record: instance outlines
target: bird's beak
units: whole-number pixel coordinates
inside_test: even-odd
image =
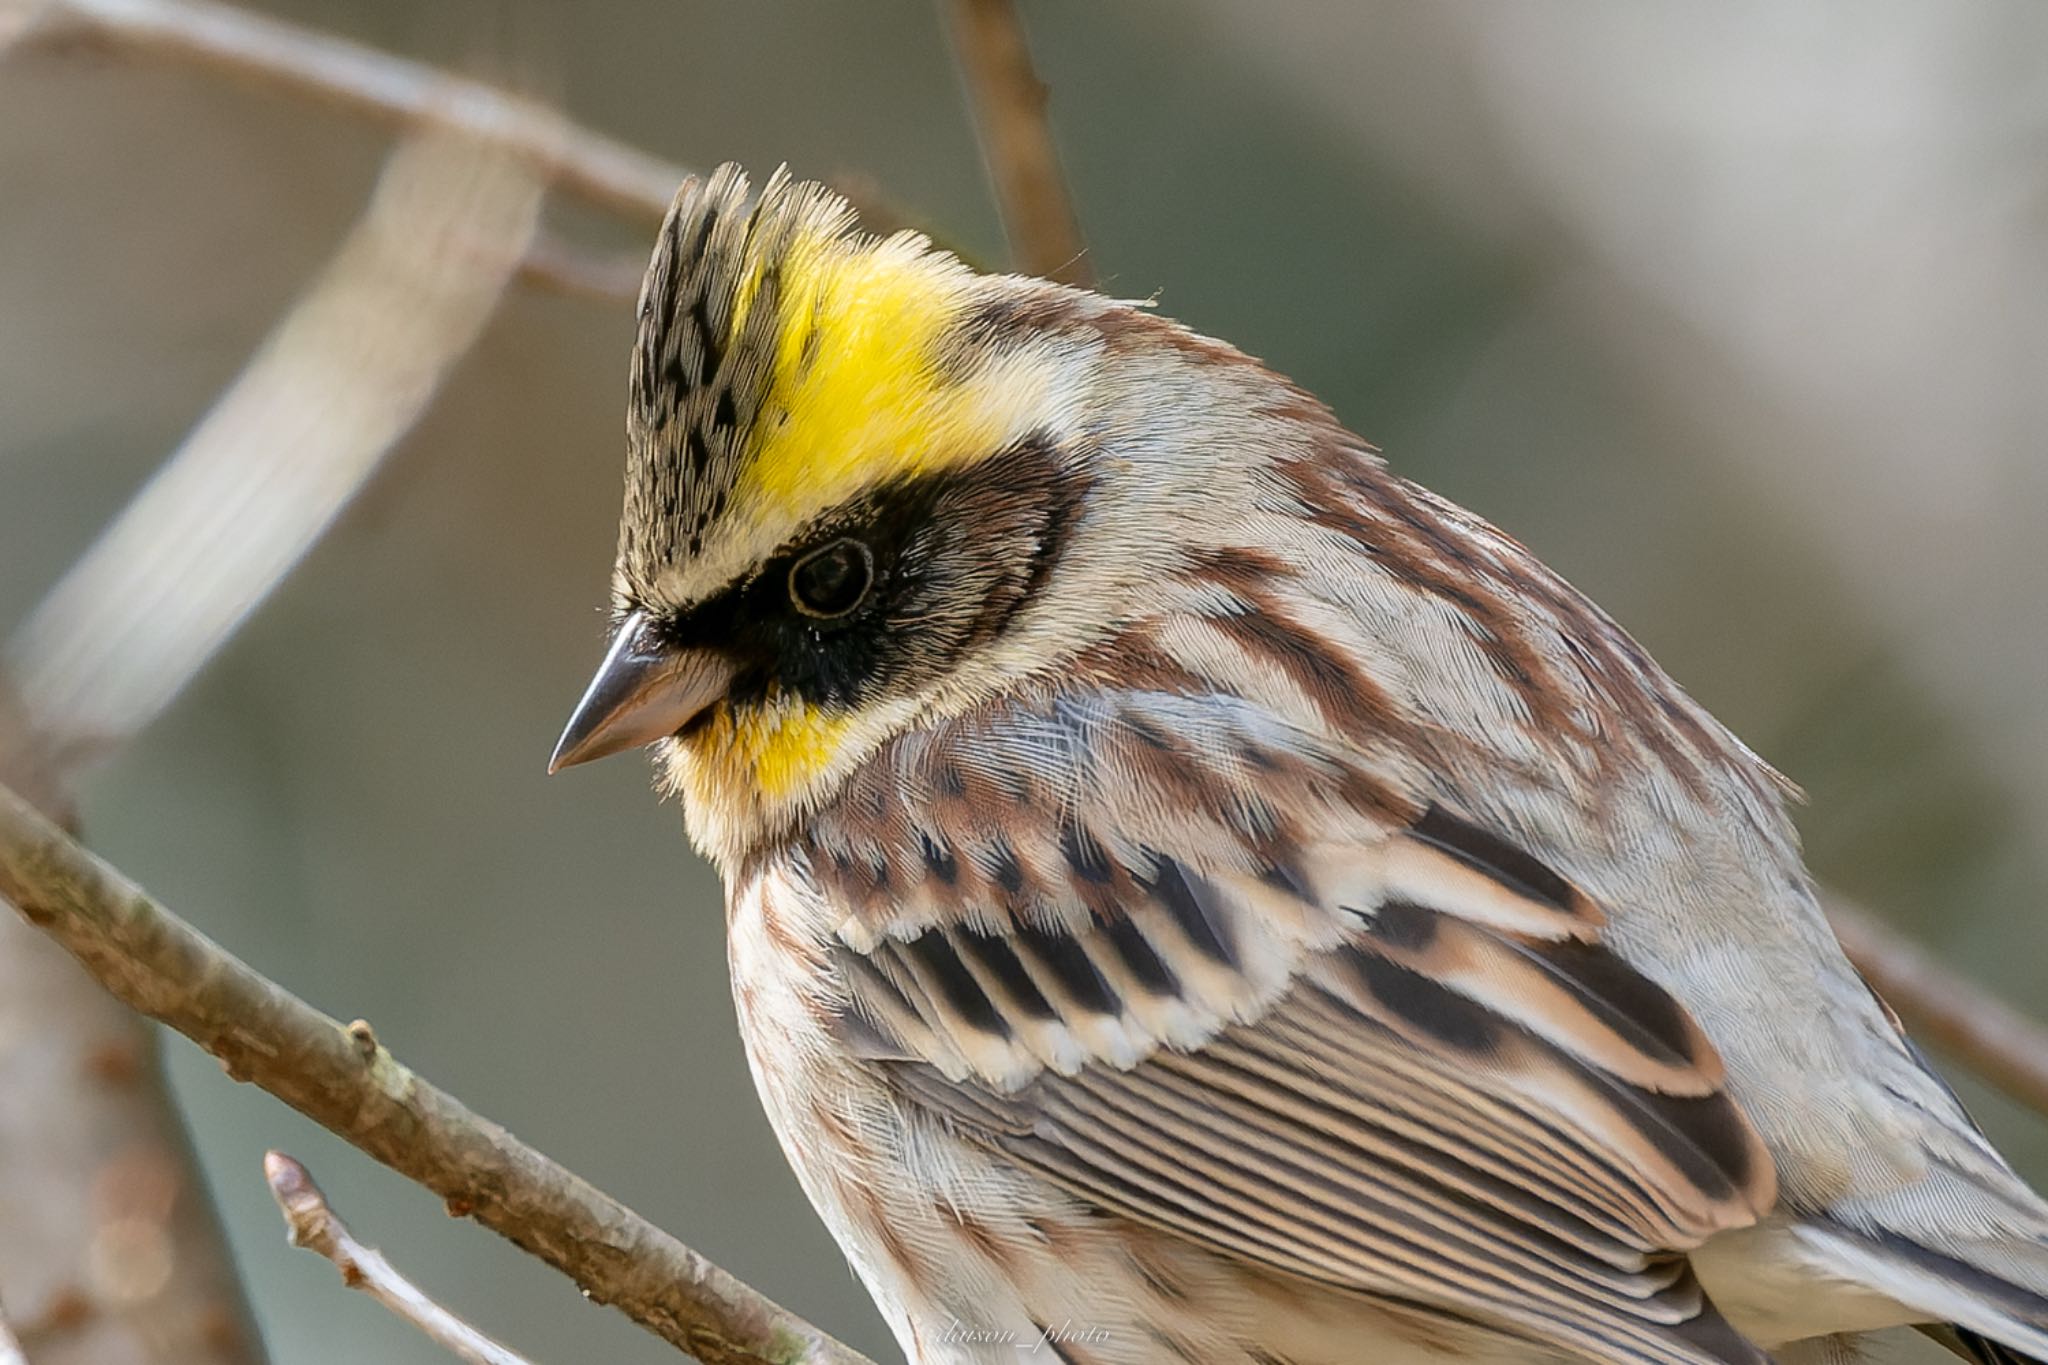
[[[655,742],[682,731],[725,694],[736,671],[733,663],[714,651],[677,648],[658,639],[644,613],[636,612],[621,622],[604,660],[575,709],[550,759],[549,772]]]

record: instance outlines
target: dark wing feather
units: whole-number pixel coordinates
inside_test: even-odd
[[[1721,1061],[1678,1002],[1598,941],[1603,915],[1575,887],[1505,840],[1434,806],[1391,819],[1385,806],[1361,815],[1339,761],[1326,755],[1286,771],[1261,763],[1256,794],[1192,747],[1153,785],[1115,717],[1050,717],[1033,737],[1035,774],[1082,762],[1117,772],[1121,811],[1090,802],[1085,773],[1066,772],[1062,799],[1046,800],[1008,770],[1010,799],[917,835],[956,850],[955,866],[1005,872],[894,900],[893,919],[850,919],[838,957],[849,987],[848,1034],[908,1097],[946,1116],[952,1127],[1100,1206],[1254,1265],[1341,1291],[1429,1304],[1574,1352],[1613,1362],[1756,1362],[1764,1359],[1706,1304],[1683,1254],[1718,1231],[1752,1223],[1776,1198],[1771,1160],[1723,1086]],[[819,866],[908,859],[886,836],[840,829]],[[1150,715],[1140,748],[1156,751],[1173,726]]]

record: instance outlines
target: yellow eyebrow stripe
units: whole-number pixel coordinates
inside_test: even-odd
[[[974,275],[948,254],[933,253],[921,238],[905,235],[874,244],[837,238],[799,243],[782,262],[783,315],[768,396],[733,502],[759,520],[794,525],[879,483],[978,461],[1007,444],[1034,415],[1046,412],[1050,376],[1019,362],[960,377],[941,368],[940,343],[968,306]]]

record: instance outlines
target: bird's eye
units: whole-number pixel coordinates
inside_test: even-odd
[[[792,566],[789,577],[790,597],[799,611],[812,617],[831,618],[845,615],[861,603],[872,585],[874,569],[871,551],[857,539],[841,538],[806,555]]]

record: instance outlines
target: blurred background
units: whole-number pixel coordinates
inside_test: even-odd
[[[2048,537],[2048,9],[2032,0],[1726,0],[1719,4],[1132,0],[1023,6],[1081,221],[1105,286],[1237,343],[1317,391],[1403,471],[1504,525],[1607,607],[1688,687],[1812,796],[1801,821],[1816,870],[1999,992],[2038,1012],[2048,957]],[[885,1331],[788,1175],[753,1096],[730,1014],[719,889],[633,761],[542,777],[547,751],[598,655],[617,504],[629,308],[514,286],[431,408],[325,540],[161,721],[82,786],[94,847],[256,966],[339,1018],[366,1017],[401,1058],[751,1282],[858,1347],[892,1359]],[[357,220],[390,139],[331,108],[169,66],[40,49],[0,59],[0,635],[23,618],[201,415]],[[925,0],[829,5],[777,0],[275,0],[268,12],[526,87],[589,125],[697,170],[721,160],[860,179],[979,260],[1001,261],[1003,244],[941,18]],[[259,1171],[267,1146],[306,1160],[351,1222],[445,1301],[539,1361],[661,1362],[675,1355],[568,1284],[171,1039],[167,1061],[277,1365],[445,1358],[284,1239]],[[1957,1075],[1966,1100],[2036,1185],[2048,1182],[2048,1124]],[[638,254],[652,233],[552,206],[559,231]]]

